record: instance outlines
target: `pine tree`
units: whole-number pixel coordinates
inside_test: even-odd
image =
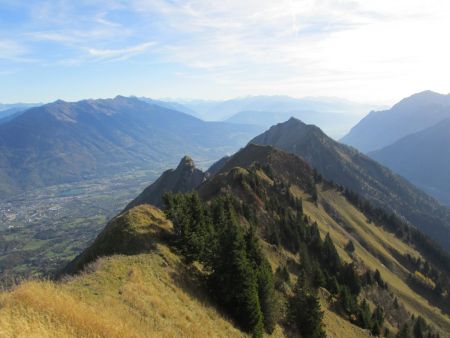
[[[383,325],[384,321],[384,312],[383,308],[379,305],[378,304],[374,311],[372,315],[372,320],[380,325],[380,327]]]
[[[301,265],[300,266],[301,271],[300,272],[299,279],[302,279],[302,285],[306,286],[310,286],[311,284],[311,278],[313,274],[312,264],[307,247],[306,247],[305,243],[301,242],[299,245],[299,253]]]
[[[345,312],[350,315],[355,314],[357,309],[356,297],[351,293],[348,287],[349,286],[343,285],[341,288],[340,298],[340,302]]]
[[[313,223],[310,227],[309,230],[309,234],[308,238],[309,246],[310,250],[318,257],[321,257],[323,244],[322,240],[320,236],[320,232],[317,223]]]
[[[334,275],[335,274],[341,269],[341,261],[333,242],[329,234],[329,232],[325,237],[322,248],[322,256],[321,254],[323,264],[327,267],[329,272]]]
[[[381,334],[381,330],[380,326],[378,322],[374,322],[376,323],[373,323],[371,331],[372,335],[377,336],[379,336]]]
[[[353,241],[349,240],[345,247],[345,250],[350,253],[353,253],[355,251],[355,247],[354,246]]]
[[[372,334],[376,335],[376,336],[380,335],[382,326],[384,322],[384,312],[382,308],[378,305],[377,306],[372,315],[372,323],[373,321],[372,328]]]
[[[370,310],[366,300],[364,299],[362,303],[360,305],[358,312],[358,323],[360,327],[365,328],[371,328],[372,324],[371,316],[370,314]]]
[[[312,286],[313,284],[314,288],[324,287],[325,285],[325,276],[318,262],[316,261],[314,261],[312,269],[313,275]]]
[[[354,295],[358,295],[361,289],[361,284],[360,279],[352,262],[351,264],[347,264],[343,267],[341,272],[340,279],[341,284],[347,285],[349,289]]]
[[[326,284],[326,287],[328,291],[335,295],[339,293],[340,289],[340,286],[336,277],[337,276],[332,276],[334,277],[329,277]]]
[[[377,283],[381,288],[385,289],[387,286],[385,282],[384,282],[378,269],[377,269],[374,274],[374,278]]]
[[[244,238],[241,227],[237,223],[231,203],[228,199],[223,199],[217,202],[216,211],[217,219],[221,224],[222,228],[218,253],[214,261],[213,272],[211,276],[211,282],[217,298],[237,321],[242,328],[256,337],[262,337],[263,327],[263,316],[259,301],[257,279],[252,266],[247,256],[246,244]]]
[[[394,308],[394,309],[398,309],[399,307],[399,305],[397,297],[395,297],[394,300],[393,304]]]
[[[419,316],[416,321],[413,328],[413,332],[414,338],[424,338],[424,331],[426,327],[426,324],[423,318]]]
[[[317,294],[307,288],[299,282],[296,286],[294,292],[294,296],[290,299],[289,306],[289,317],[292,324],[295,325],[303,337],[308,338],[322,338],[326,337],[322,322],[323,313],[321,312],[319,300]]]
[[[411,338],[408,326],[406,322],[398,333],[397,332],[396,338]]]
[[[255,229],[252,227],[247,234],[245,239],[246,239],[247,254],[255,272],[257,281],[259,301],[263,315],[264,327],[269,334],[273,332],[276,324],[279,319],[279,312],[278,305],[275,298],[274,282],[273,273],[270,264],[264,256],[259,245],[258,239],[256,236]]]

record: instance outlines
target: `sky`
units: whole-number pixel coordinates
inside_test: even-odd
[[[450,29],[450,1],[444,0],[270,0],[179,1],[175,0],[52,0],[0,0],[0,102],[47,102],[59,99],[74,101],[78,99],[136,95],[157,98],[182,98],[221,99],[254,95],[288,95],[294,97],[318,96],[339,97],[359,102],[378,104],[391,104],[416,92],[429,89],[443,93],[450,93],[450,45],[447,40]]]

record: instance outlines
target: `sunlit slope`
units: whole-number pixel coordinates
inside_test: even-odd
[[[127,256],[117,255],[99,259],[81,274],[58,283],[48,282],[26,282],[10,293],[5,293],[0,296],[0,336],[5,337],[192,337],[240,337],[244,335],[238,330],[216,310],[205,295],[205,290],[196,278],[196,271],[189,271],[176,254],[166,245],[155,239],[153,248],[147,253]],[[170,231],[169,224],[163,217],[160,211],[148,206],[140,206],[138,210],[134,210],[126,217],[136,223],[128,228],[132,237]]]
[[[390,289],[410,313],[420,315],[440,329],[443,336],[447,337],[450,330],[450,318],[439,309],[430,304],[426,299],[411,289],[406,282],[408,275],[408,270],[401,262],[400,257],[409,254],[415,257],[422,257],[419,253],[396,237],[375,224],[368,221],[366,217],[335,190],[329,189],[319,189],[319,202],[318,206],[304,198],[304,211],[313,221],[317,221],[322,234],[330,233],[341,257],[347,260],[352,259],[361,265],[365,265],[373,270],[378,269],[384,279],[388,284]],[[356,249],[351,258],[344,248],[349,240],[353,241]],[[301,189],[295,189],[298,194],[302,194]]]
[[[25,282],[12,291],[0,295],[0,337],[238,337],[247,336],[235,327],[233,323],[220,312],[210,300],[201,278],[202,272],[195,267],[185,265],[180,257],[164,241],[164,237],[171,232],[171,223],[167,221],[161,211],[149,205],[140,205],[119,216],[108,225],[89,250],[79,257],[77,261],[82,266],[98,255],[102,256],[101,251],[112,252],[130,252],[130,246],[134,247],[135,253],[126,255],[119,254],[98,258],[81,273],[58,282],[42,281]],[[369,333],[355,326],[328,309],[326,299],[322,297],[325,325],[329,337],[370,337]],[[264,243],[274,269],[287,260],[298,257]],[[283,330],[278,326],[272,337],[285,337]],[[145,241],[152,245],[138,246]]]

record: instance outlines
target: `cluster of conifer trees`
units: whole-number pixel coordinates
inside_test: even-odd
[[[396,338],[440,338],[440,335],[438,333],[434,333],[432,329],[428,326],[423,318],[419,316],[416,318],[412,317],[410,321],[410,326],[407,322],[403,325],[395,337]]]
[[[260,247],[253,226],[246,230],[240,225],[236,208],[242,209],[238,202],[230,196],[220,196],[210,204],[203,203],[196,192],[186,194],[169,194],[164,197],[167,215],[172,220],[176,237],[176,244],[188,261],[200,261],[208,272],[208,280],[212,295],[217,301],[236,321],[246,331],[252,333],[254,337],[261,337],[264,331],[272,333],[279,318],[276,300],[274,294],[274,282],[272,270]]]

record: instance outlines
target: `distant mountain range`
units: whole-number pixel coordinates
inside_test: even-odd
[[[425,91],[403,99],[389,110],[379,111],[373,111],[369,114],[353,127],[349,133],[340,140],[344,143],[350,145],[365,153],[381,149],[395,142],[408,135],[430,127],[441,121],[450,118],[450,94],[446,95],[439,94],[431,91]]]
[[[381,109],[381,106],[377,106],[357,103],[342,99],[321,97],[312,97],[299,99],[286,96],[252,96],[222,101],[194,100],[176,100],[167,102],[175,102],[183,107],[184,111],[205,120],[222,120],[235,123],[255,124],[267,128],[274,124],[285,121],[290,117],[296,117],[310,123],[318,125],[334,137],[338,138],[345,134],[359,119],[361,115],[373,109]]]
[[[220,122],[205,122],[189,115],[154,104],[148,104],[136,98],[116,97],[115,99],[99,100],[88,100],[72,103],[60,101],[27,110],[17,117],[0,125],[0,191],[3,198],[25,189],[75,181],[87,178],[119,173],[130,169],[166,166],[178,160],[184,153],[189,153],[202,163],[207,163],[233,152],[259,132],[261,128],[245,125],[238,125]]]
[[[258,96],[252,96],[221,101],[195,100],[180,100],[175,101],[195,111],[201,117],[207,120],[222,120],[230,118],[235,114],[243,111],[282,112],[308,111],[335,112],[353,114],[361,114],[376,106],[357,103],[342,99],[335,98],[319,97],[295,98],[287,96],[267,96],[262,95]]]
[[[450,251],[450,209],[442,206],[435,200],[404,179],[353,148],[332,140],[317,127],[312,125],[307,125],[293,118],[288,121],[272,127],[267,131],[253,139],[251,143],[266,145],[270,145],[297,155],[302,158],[327,179],[343,186],[357,193],[378,206],[402,216],[445,247]]]
[[[426,129],[409,135],[382,149],[367,154],[380,163],[385,165],[409,180],[445,204],[450,205],[450,118]]]

